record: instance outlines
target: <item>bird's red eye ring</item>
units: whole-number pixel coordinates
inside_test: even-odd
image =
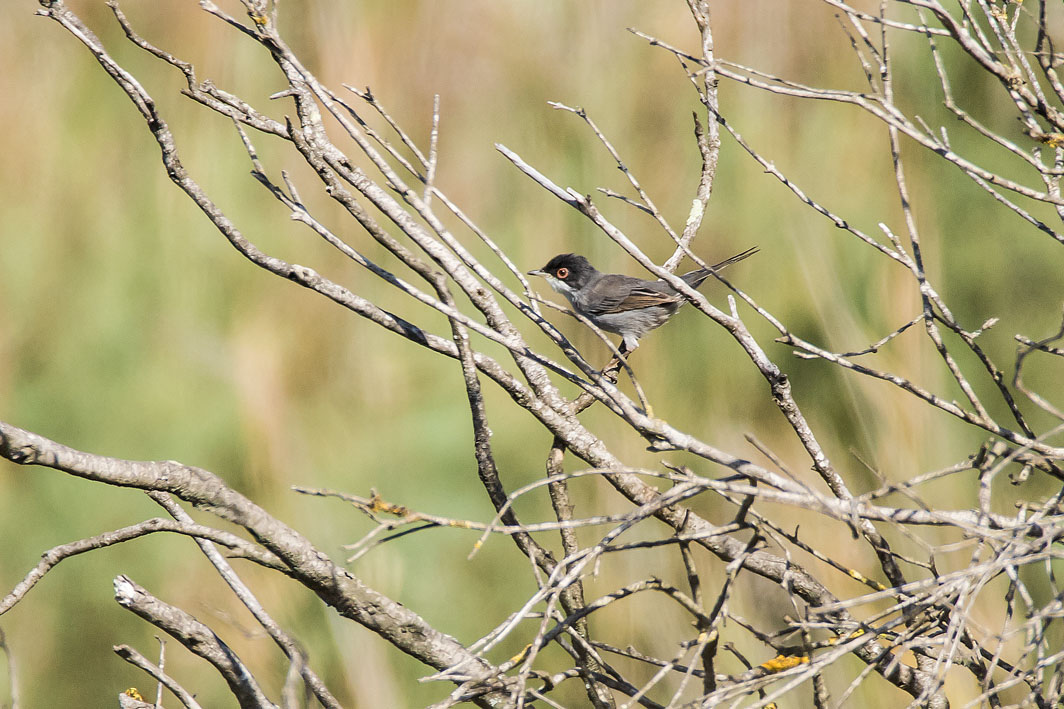
[[[569,269],[564,267],[561,268],[557,269],[556,274],[557,278],[565,280],[564,279],[568,277],[569,273]]]

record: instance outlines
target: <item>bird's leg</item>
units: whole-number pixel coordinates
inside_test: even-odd
[[[635,350],[638,344],[635,340],[631,345],[627,339],[622,339],[617,351],[604,371],[608,371],[614,368],[618,369],[623,366],[637,391],[640,399],[644,406],[644,413],[649,418],[654,418],[652,406],[643,393],[639,384],[635,378],[633,370],[628,365],[627,357]]]

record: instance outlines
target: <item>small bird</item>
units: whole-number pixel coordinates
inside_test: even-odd
[[[543,268],[529,271],[528,275],[543,276],[552,288],[566,297],[576,312],[585,317],[601,329],[622,336],[622,352],[632,352],[638,345],[638,340],[648,332],[664,324],[687,300],[663,280],[651,281],[620,274],[603,274],[593,267],[584,256],[568,253],[555,256]],[[692,288],[698,288],[711,273],[742,260],[758,252],[759,247],[752,247],[713,266],[689,272],[680,277]]]

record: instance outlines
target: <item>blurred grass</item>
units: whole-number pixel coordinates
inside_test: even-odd
[[[488,520],[492,513],[476,480],[460,370],[243,261],[160,171],[157,148],[133,110],[82,47],[25,1],[0,4],[2,160],[0,169],[0,417],[74,447],[127,458],[177,459],[213,470],[336,556],[366,530],[364,520],[339,503],[295,496],[288,485],[335,487],[362,495],[374,486],[388,499],[439,514]],[[416,139],[426,142],[433,93],[442,94],[439,185],[498,241],[520,267],[534,268],[559,251],[585,252],[601,269],[638,273],[622,252],[514,170],[491,146],[503,142],[565,187],[626,189],[624,178],[577,117],[548,108],[548,99],[586,107],[674,225],[685,219],[699,163],[691,141],[692,90],[671,56],[624,31],[629,25],[693,50],[697,42],[682,2],[346,3],[317,0],[282,7],[283,32],[327,83],[369,86]],[[1,621],[18,660],[25,705],[103,705],[125,686],[150,684],[109,652],[122,641],[153,655],[151,630],[112,603],[110,580],[121,572],[211,622],[252,663],[277,665],[276,654],[185,541],[159,537],[65,562]],[[801,336],[835,350],[860,349],[916,315],[920,306],[906,275],[807,209],[725,137],[715,191],[696,251],[713,260],[757,243],[764,251],[730,275]],[[1050,240],[997,208],[954,170],[907,146],[909,185],[917,201],[928,267],[958,316],[972,328],[993,315],[1007,322],[980,340],[1000,363],[1010,362],[1015,331],[1038,337],[1056,328],[1062,279]],[[248,174],[250,166],[231,126],[177,95],[182,78],[126,43],[102,3],[71,2],[115,54],[151,91],[174,130],[185,165],[250,238],[269,252],[315,268],[399,314],[442,330],[443,324],[339,258],[298,227]],[[731,123],[815,198],[872,234],[881,220],[902,231],[884,132],[872,121],[835,105],[801,103],[722,85],[722,105]],[[965,457],[983,438],[881,383],[846,377],[825,363],[795,360],[751,317],[759,341],[785,369],[822,442],[858,492],[876,484],[866,466],[899,481]],[[742,436],[755,434],[808,481],[807,464],[760,379],[725,335],[689,310],[644,342],[633,363],[660,416],[721,447],[760,460]],[[355,564],[354,573],[465,642],[477,638],[531,591],[526,567],[506,540],[496,539],[467,563],[473,533],[435,531],[405,538]],[[0,464],[0,518],[2,586],[10,589],[46,548],[161,513],[135,494],[96,486],[48,471]],[[355,706],[417,706],[440,698],[441,687],[414,681],[428,672],[282,582],[241,566],[279,622],[296,630],[340,700]],[[714,6],[718,55],[816,85],[860,88],[862,79],[847,42],[820,4],[761,1]],[[265,98],[283,86],[262,52],[189,4],[155,3],[124,7],[138,32],[196,65],[199,73],[279,119],[291,105]],[[488,402],[500,470],[511,489],[541,477],[549,437],[488,386]],[[323,219],[385,267],[395,263],[313,191],[307,168],[269,139],[252,136],[272,174],[290,168]],[[953,397],[940,362],[913,328],[873,361]],[[910,38],[897,48],[899,88],[932,122],[945,120],[936,105],[924,46]],[[658,618],[639,598],[592,620],[620,642],[654,641]],[[675,574],[675,559],[633,555],[609,561],[588,595],[655,573]],[[611,218],[656,258],[672,251],[647,216],[600,198]],[[194,677],[202,701],[223,706],[224,687],[171,643],[167,667],[174,676]],[[633,465],[659,461],[600,409],[585,417]],[[735,610],[761,620],[791,612],[762,602],[767,584],[744,579]],[[624,508],[612,494],[592,480],[573,484],[581,512]],[[957,90],[1000,103],[1000,91],[973,73],[957,77]],[[807,543],[831,543],[841,529],[798,514]],[[554,318],[585,350],[605,359],[605,349],[575,322]],[[975,492],[952,482],[935,500],[949,507],[971,504]],[[548,514],[542,496],[522,501],[519,511],[529,520]],[[711,518],[728,518],[720,502],[697,502]],[[854,582],[828,575],[833,589],[854,594]],[[864,706],[892,706],[889,696],[864,698]],[[825,27],[814,41],[796,25]],[[686,618],[660,619],[676,631]]]

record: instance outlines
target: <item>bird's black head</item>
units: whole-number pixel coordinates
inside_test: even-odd
[[[556,286],[566,286],[572,290],[578,290],[588,283],[597,273],[596,269],[591,265],[585,257],[577,254],[569,253],[555,256],[541,269],[530,271],[528,275],[539,275],[545,277],[556,289],[562,290]]]

